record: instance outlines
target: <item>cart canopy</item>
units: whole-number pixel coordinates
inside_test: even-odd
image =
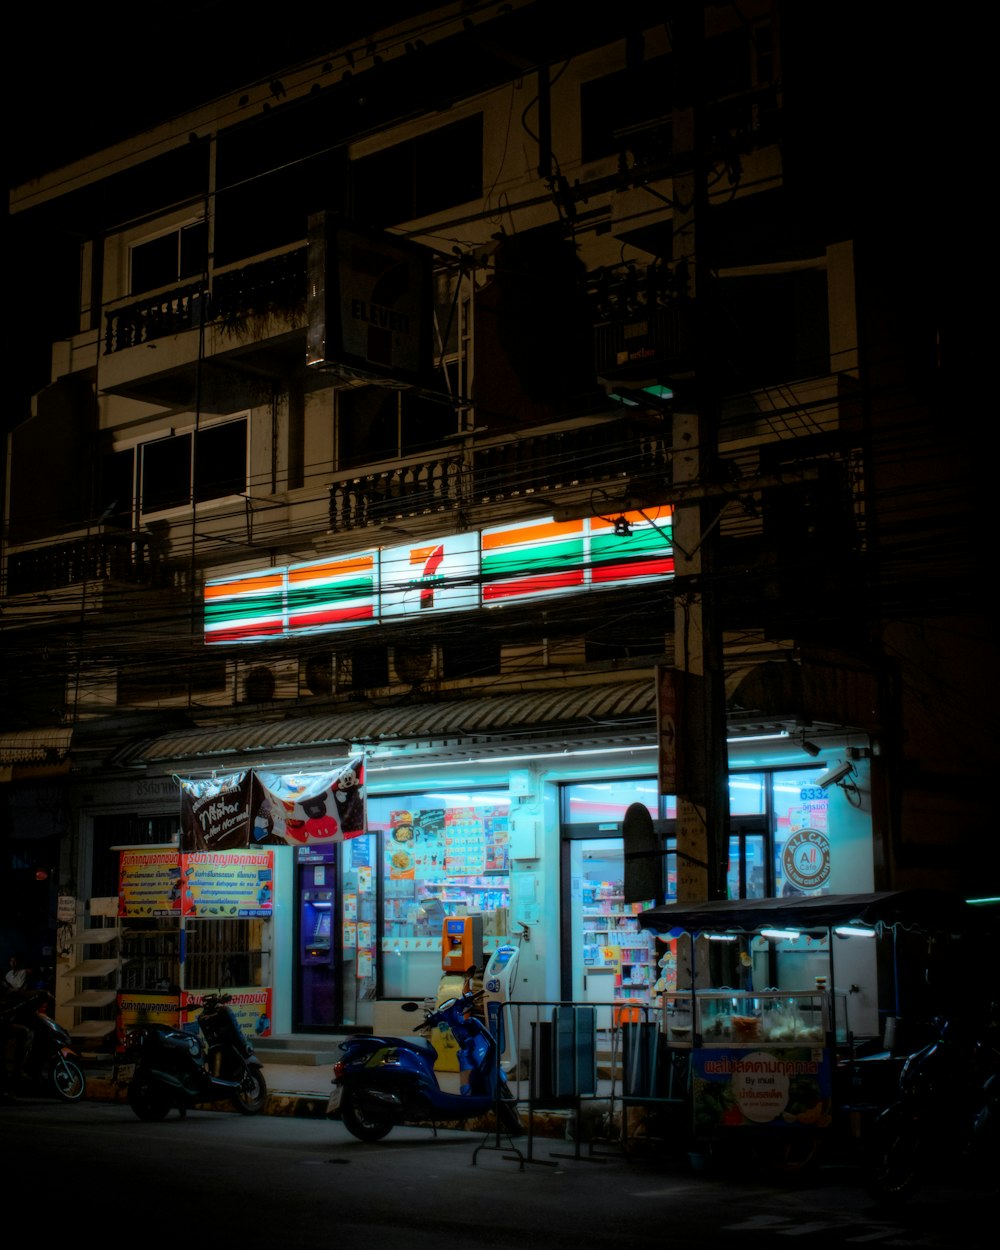
[[[639,927],[658,933],[677,931],[690,933],[713,932],[756,933],[762,928],[792,928],[800,931],[852,924],[869,926],[873,928],[898,926],[928,932],[961,934],[980,930],[996,919],[996,909],[971,905],[959,896],[942,891],[917,889],[863,894],[835,894],[758,899],[709,901],[693,904],[665,903],[638,914]]]

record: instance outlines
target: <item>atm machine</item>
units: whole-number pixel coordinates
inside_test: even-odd
[[[337,1023],[338,1001],[334,932],[335,892],[335,863],[333,848],[300,848],[297,867],[298,933],[297,1001],[295,1008],[295,1028],[307,1030],[332,1027]]]

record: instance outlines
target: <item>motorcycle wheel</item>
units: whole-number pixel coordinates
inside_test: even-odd
[[[74,1062],[61,1057],[55,1061],[49,1070],[48,1074],[53,1092],[59,1098],[68,1102],[75,1102],[80,1100],[86,1095],[86,1078],[81,1068]]]
[[[139,1069],[133,1077],[128,1090],[128,1103],[139,1119],[145,1121],[160,1121],[166,1118],[171,1106],[171,1096],[148,1074]]]
[[[232,1103],[236,1110],[243,1114],[248,1115],[256,1114],[263,1110],[266,1104],[268,1091],[262,1069],[255,1066],[245,1065],[243,1073],[240,1077],[241,1085],[239,1092],[233,1096]]]
[[[341,1119],[348,1131],[359,1140],[366,1142],[376,1142],[386,1137],[393,1127],[395,1122],[389,1115],[373,1110],[359,1101],[352,1090],[345,1090],[341,1104]]]
[[[885,1202],[898,1201],[911,1190],[917,1178],[923,1150],[921,1136],[910,1115],[897,1103],[883,1111],[875,1120],[870,1131],[870,1138],[865,1149],[865,1188],[872,1197]]]

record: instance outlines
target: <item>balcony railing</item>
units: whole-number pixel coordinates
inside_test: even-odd
[[[161,583],[161,562],[151,553],[149,536],[129,532],[119,534],[105,533],[58,542],[10,553],[7,560],[6,592],[8,596],[52,591],[83,582],[114,582],[147,586]]]
[[[238,332],[255,320],[278,316],[304,315],[307,293],[307,252],[304,247],[216,275],[211,289],[202,281],[142,299],[106,313],[105,354],[109,354],[192,329],[203,323],[220,322]]]
[[[668,435],[660,424],[646,425],[628,418],[483,442],[471,451],[402,461],[390,467],[335,481],[330,487],[330,526],[332,531],[346,531],[391,520],[444,511],[573,486],[607,484],[638,479],[666,480],[669,466]]]
[[[193,328],[208,318],[209,293],[205,285],[200,283],[179,288],[107,313],[105,335],[105,355],[110,354]]]

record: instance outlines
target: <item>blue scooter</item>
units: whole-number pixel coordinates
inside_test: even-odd
[[[461,1121],[493,1111],[498,1125],[510,1137],[523,1132],[514,1097],[499,1063],[496,1040],[475,1011],[483,991],[475,991],[447,1000],[426,1014],[417,1031],[423,1033],[436,1028],[452,1034],[457,1044],[461,1086],[458,1094],[441,1089],[434,1066],[439,1054],[425,1037],[356,1036],[340,1044],[343,1057],[334,1065],[333,1088],[326,1110],[327,1119],[340,1118],[349,1132],[361,1141],[374,1142],[383,1139],[395,1126],[407,1123],[433,1123]],[[401,1009],[408,1011],[422,1010],[418,1003],[406,1003]]]

